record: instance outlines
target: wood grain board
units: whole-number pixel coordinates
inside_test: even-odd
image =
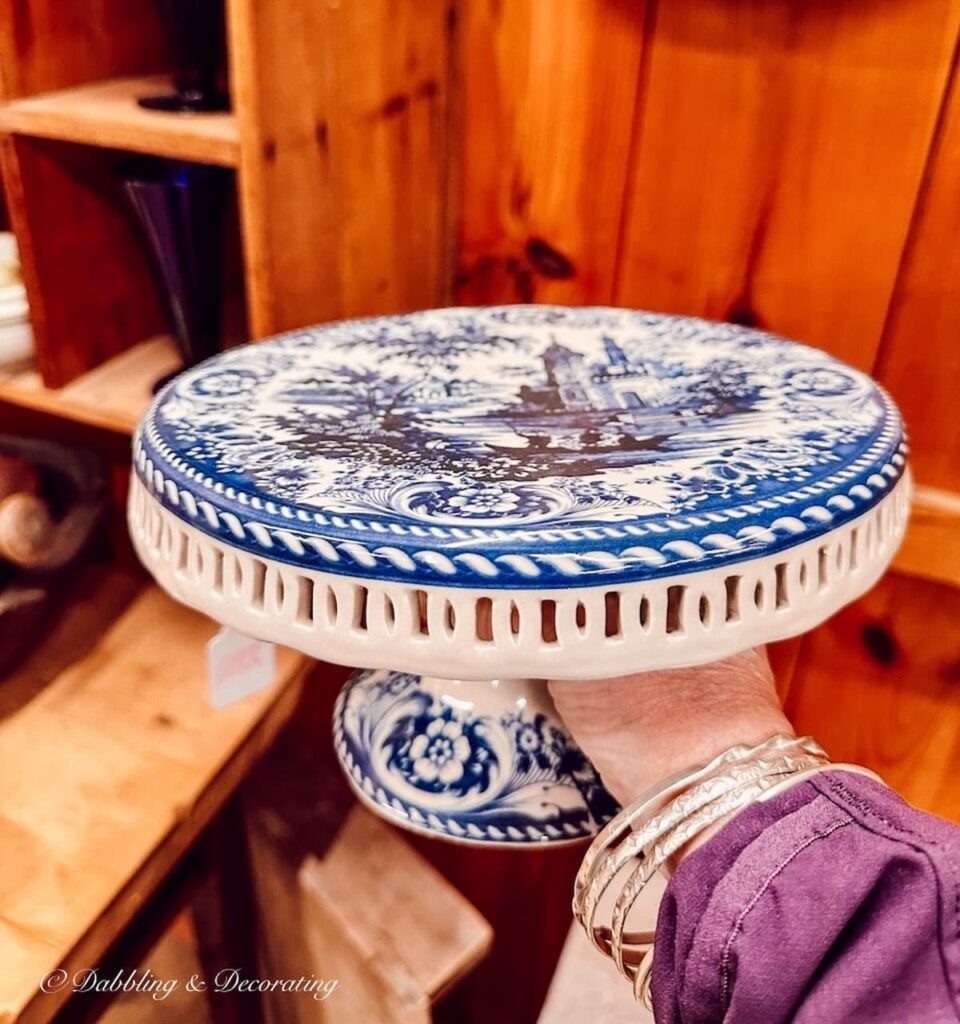
[[[265,1000],[265,1018],[272,1024],[332,1024],[401,1019],[430,1020],[430,1007],[486,954],[493,936],[489,925],[470,903],[414,850],[401,832],[356,804],[329,743],[316,743],[294,726],[285,733],[283,745],[271,751],[250,778],[242,799],[258,905],[260,955],[270,976],[298,976],[340,979],[336,994],[319,1007],[308,994],[272,993]],[[323,666],[310,684],[324,687],[323,699],[334,692]]]
[[[169,57],[158,4],[153,0],[97,0],[95,7],[58,0],[12,0],[0,5],[0,98],[7,100],[89,83],[98,79],[158,72],[167,66]]]
[[[493,937],[489,925],[452,885],[415,852],[401,835],[362,807],[355,806],[325,857],[305,863],[301,879],[319,883],[329,900],[341,907],[370,953],[382,964],[392,961],[412,980],[414,988],[433,1003],[486,955]]]
[[[139,343],[59,388],[46,387],[37,371],[26,371],[5,377],[0,373],[0,402],[122,434],[130,434],[153,397],[153,386],[159,379],[181,366],[181,360],[172,339],[162,336]]]
[[[292,651],[278,650],[278,682],[269,689],[220,711],[212,709],[206,696],[204,646],[217,627],[204,617],[176,604],[154,587],[147,587],[113,625],[87,623],[98,642],[0,723],[0,841],[4,867],[0,884],[0,1020],[43,1021],[50,1018],[66,994],[39,994],[39,980],[58,967],[72,972],[94,964],[112,938],[133,915],[231,793],[294,709],[306,660]],[[106,578],[104,609],[111,614],[111,582]]]
[[[960,789],[956,782],[960,750],[960,589],[890,574],[869,594],[808,637],[795,681],[786,699],[786,710],[799,732],[812,732],[835,760],[850,761],[872,767],[903,797],[917,806],[960,821]]]
[[[362,3],[317,3],[312,0],[234,0],[229,9],[232,79],[241,139],[240,202],[244,234],[250,325],[254,337],[344,316],[408,310],[442,304],[446,246],[446,181],[449,50],[453,22],[446,0],[366,0]]]
[[[646,21],[646,4],[629,0],[571,0],[562,4],[547,0],[503,4],[494,0],[476,0],[465,5],[461,52],[462,108],[458,258],[455,283],[457,301],[467,304],[510,301],[611,302]]]
[[[952,0],[917,0],[909,4],[810,3],[805,0],[672,0],[657,5],[626,206],[623,248],[616,295],[618,304],[690,313],[760,325],[821,346],[863,368],[872,366],[951,66],[960,19],[960,5]]]
[[[920,487],[916,489],[905,539],[895,558],[894,568],[904,574],[960,588],[960,494],[928,487]],[[960,622],[955,628],[960,629]]]
[[[139,76],[94,83],[17,99],[0,106],[0,131],[152,154],[179,159],[235,167],[239,157],[239,136],[235,118],[230,114],[223,113],[188,116],[147,110],[137,105],[137,98],[169,92],[171,87],[168,76]]]
[[[919,194],[911,234],[906,246],[876,368],[877,376],[889,388],[902,409],[911,435],[911,459],[918,479],[926,485],[960,492],[960,418],[957,414],[957,401],[960,394],[960,247],[955,243],[960,235],[960,189],[958,183],[960,156],[960,81],[955,71],[944,105],[939,133],[929,156],[925,181]],[[952,554],[959,559],[960,538],[955,537]]]

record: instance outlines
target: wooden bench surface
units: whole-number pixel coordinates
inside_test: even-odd
[[[294,710],[308,661],[292,651],[278,649],[278,681],[269,689],[219,711],[207,701],[205,645],[217,628],[209,619],[178,605],[153,586],[144,588],[119,572],[83,574],[67,610],[29,660],[0,685],[0,1023],[47,1021],[69,995],[69,988],[51,995],[38,992],[39,981],[55,969],[75,972],[94,965],[239,784],[257,755],[269,744]]]

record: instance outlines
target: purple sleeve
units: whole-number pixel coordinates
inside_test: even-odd
[[[780,1022],[866,1024],[936,1024],[960,1021],[960,828],[912,808],[895,794],[866,776],[835,770],[812,778],[766,803],[751,806],[682,863],[666,890],[657,926],[652,988],[657,1024],[776,1024]]]

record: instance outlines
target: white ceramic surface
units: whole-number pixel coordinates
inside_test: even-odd
[[[570,842],[594,827],[575,785],[555,773],[522,785],[520,734],[488,703],[495,678],[497,700],[525,701],[564,736],[541,683],[506,684],[515,677],[585,679],[710,661],[749,647],[805,632],[869,589],[888,566],[905,531],[911,493],[903,426],[893,401],[871,378],[815,349],[733,325],[615,309],[517,306],[445,310],[327,325],[230,351],[178,376],[156,399],[135,436],[128,522],[141,560],[174,597],[247,634],[369,670],[352,679],[337,708],[338,752],[360,796],[404,825],[466,842]],[[465,784],[484,736],[492,737],[476,786]],[[420,675],[456,681],[422,683]]]
[[[348,778],[361,799],[402,827],[476,845],[507,845],[570,842],[592,837],[619,809],[557,715],[542,681],[517,679],[479,682],[437,679],[381,670],[354,673],[339,695],[334,717],[334,744]]]

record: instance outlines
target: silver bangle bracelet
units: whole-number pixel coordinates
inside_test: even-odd
[[[752,802],[765,802],[818,774],[828,771],[844,771],[862,775],[878,782],[882,785],[887,785],[878,774],[862,766],[849,763],[832,763],[828,762],[794,773],[779,781],[773,780],[763,780],[772,783],[756,797],[730,813],[728,817],[733,817]],[[627,972],[621,972],[633,977],[633,991],[635,999],[652,1010],[652,1003],[650,986],[654,949],[653,933],[647,933],[640,944],[633,950],[633,954],[638,954],[635,965],[631,960]],[[680,841],[680,847],[694,836],[688,835]],[[720,815],[715,821],[723,820],[726,815]]]
[[[575,882],[573,909],[574,914],[593,939],[595,945],[593,917],[599,901],[620,870],[634,857],[643,856],[645,848],[656,842],[676,825],[730,791],[766,774],[784,775],[789,771],[803,770],[826,760],[826,754],[811,739],[777,736],[752,748],[740,746],[732,748],[706,766],[681,773],[620,812],[594,840],[585,857]],[[664,795],[674,796],[673,800],[665,804]]]
[[[621,810],[594,838],[584,857],[576,877],[574,891],[574,914],[579,916],[578,901],[586,890],[593,873],[595,860],[623,834],[627,833],[639,822],[645,821],[664,807],[673,798],[681,795],[692,786],[704,780],[713,778],[726,766],[751,760],[765,753],[797,749],[826,758],[826,754],[810,737],[798,738],[780,734],[754,746],[737,745],[720,754],[708,763],[680,771],[646,792],[629,806]]]
[[[614,906],[611,924],[611,954],[623,974],[622,953],[623,935],[628,917],[640,894],[653,876],[673,854],[712,825],[736,813],[756,801],[763,793],[794,773],[814,767],[815,763],[811,757],[785,758],[756,767],[749,765],[740,766],[740,781],[703,807],[682,817],[645,848],[643,855],[626,881]]]
[[[835,770],[856,772],[883,782],[875,773],[856,765],[830,763],[825,751],[809,737],[798,738],[780,734],[754,746],[736,745],[707,763],[670,777],[619,813],[594,839],[578,871],[573,898],[573,912],[595,946],[613,959],[622,975],[633,980],[634,996],[648,1002],[653,950],[653,933],[627,931],[628,919],[641,893],[658,869],[663,868],[674,854],[713,825],[731,818],[753,803],[769,800],[822,771]],[[595,920],[599,904],[609,887],[636,860],[615,901],[609,926],[598,925]]]

